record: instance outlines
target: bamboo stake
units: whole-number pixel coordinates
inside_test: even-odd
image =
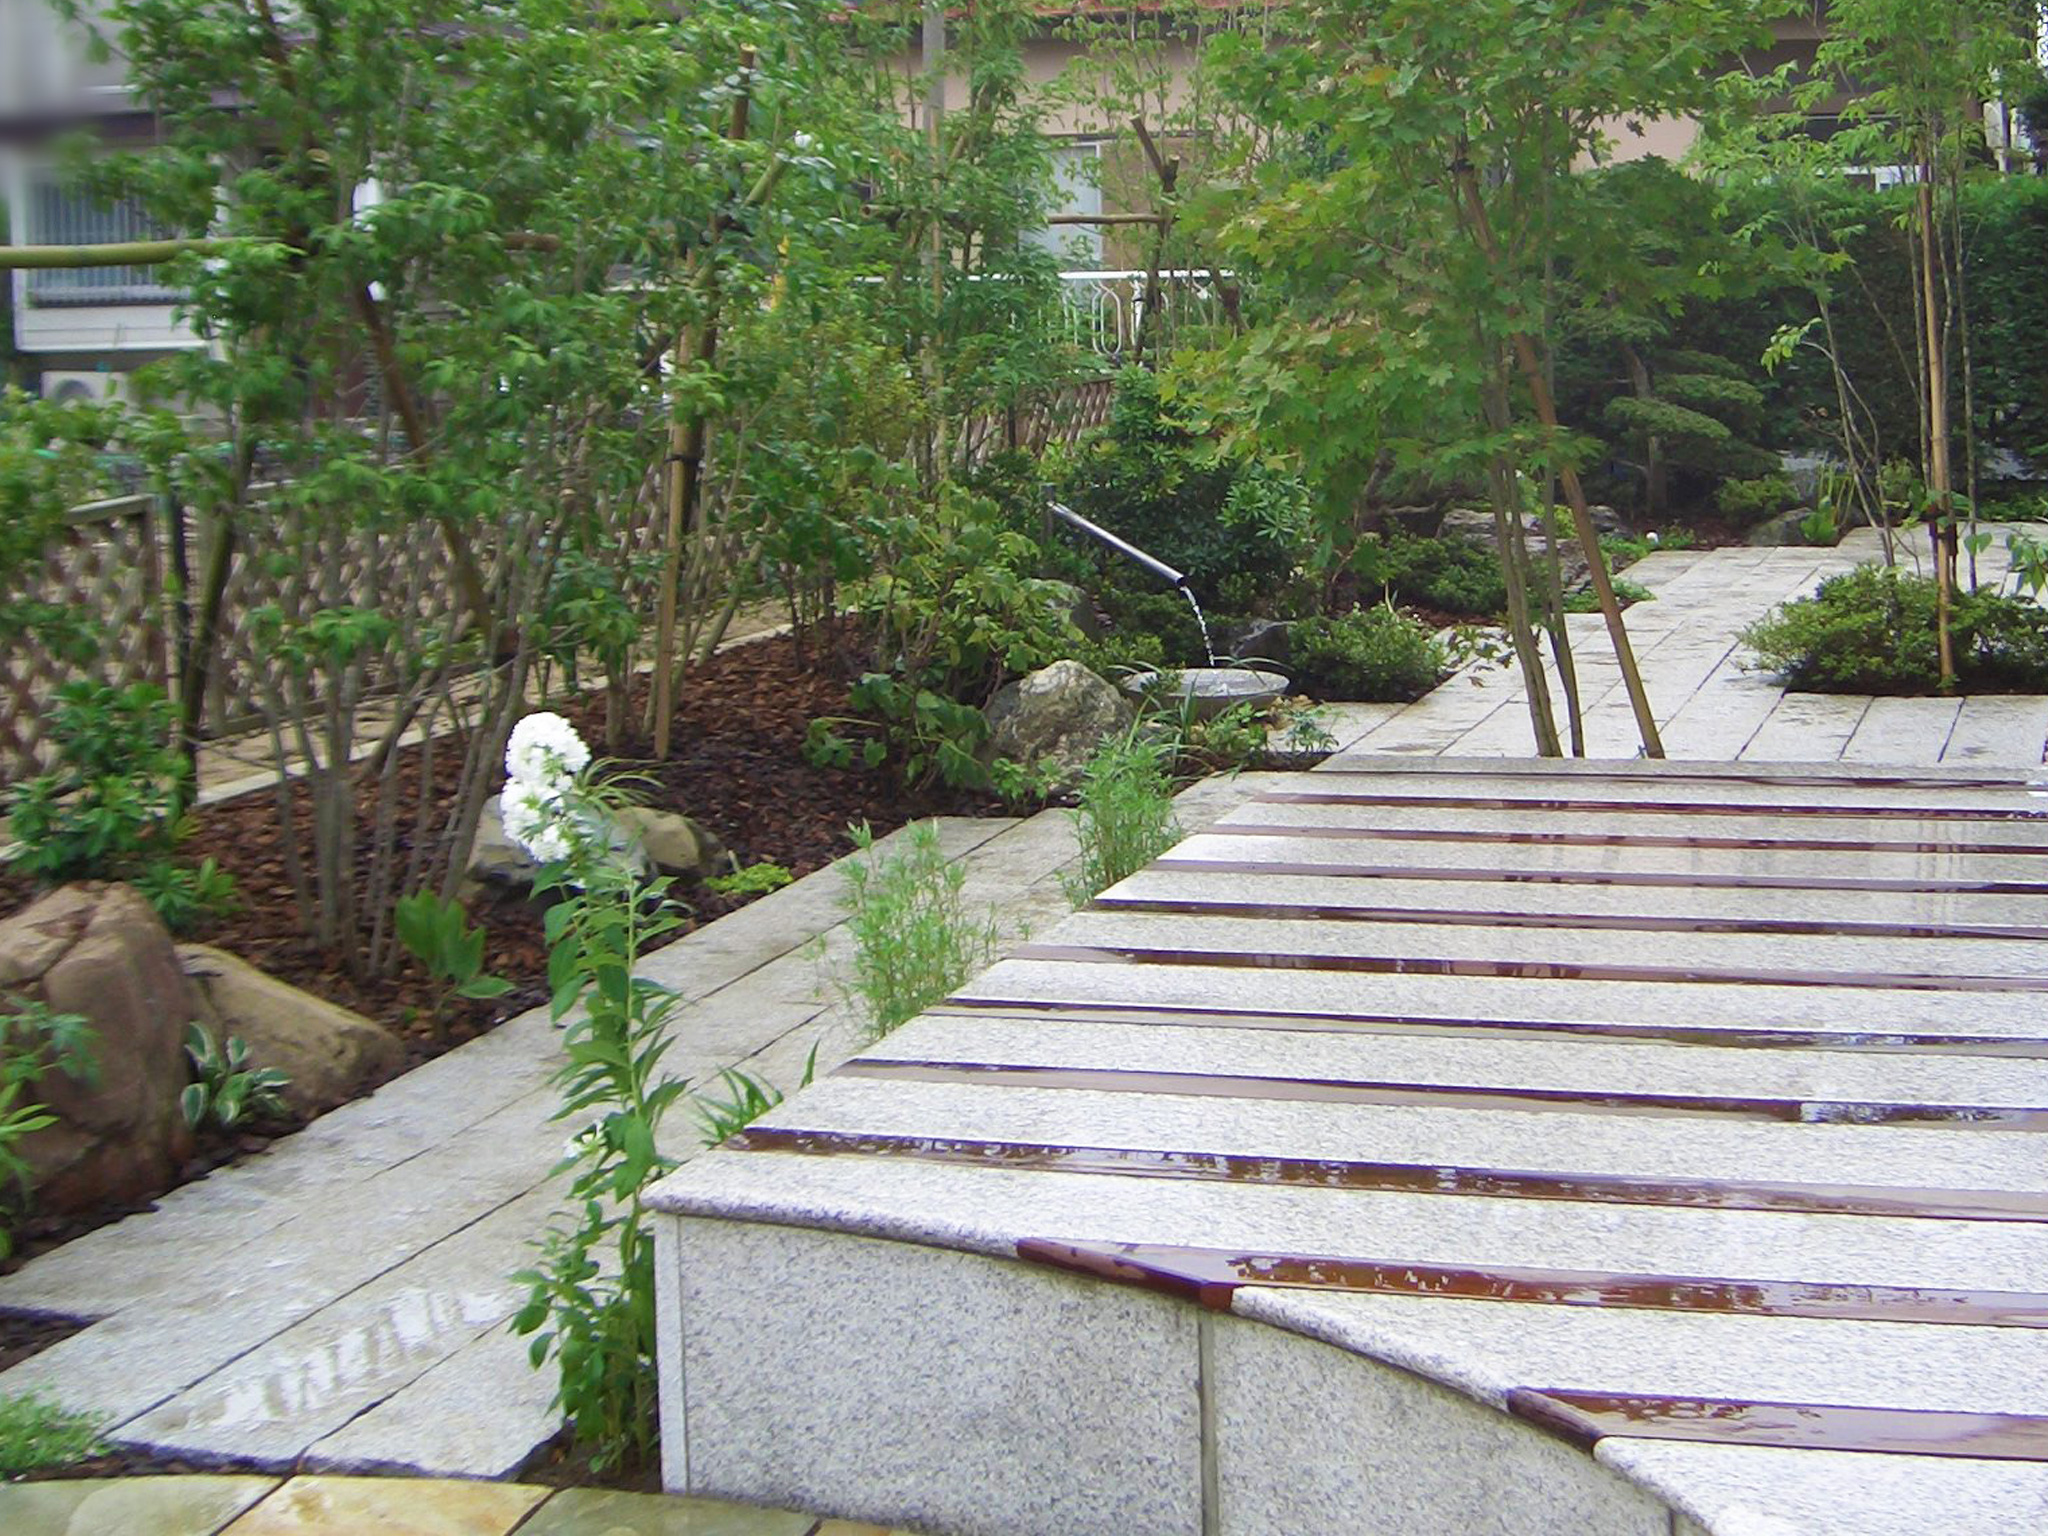
[[[653,676],[652,729],[654,758],[665,761],[670,751],[678,666],[676,651],[677,606],[684,531],[697,496],[706,436],[707,410],[699,405],[672,417],[668,437],[668,476],[663,576],[658,598],[657,631]],[[690,367],[708,369],[715,361],[718,342],[718,273],[716,243],[725,233],[726,220],[714,219],[697,273],[703,290],[704,316],[693,339],[687,329],[676,338],[674,361],[678,388]],[[739,143],[748,133],[755,51],[745,47],[740,54],[741,81],[725,137]]]

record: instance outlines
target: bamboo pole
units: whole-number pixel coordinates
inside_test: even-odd
[[[257,248],[278,248],[297,255],[306,254],[284,241],[258,236],[228,236],[167,239],[80,245],[0,245],[0,270],[43,270],[162,265],[186,255],[217,256]],[[550,252],[561,249],[560,236],[524,231],[505,233],[500,239],[505,249]]]

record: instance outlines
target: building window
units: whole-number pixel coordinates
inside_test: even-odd
[[[30,181],[26,243],[48,245],[88,245],[162,238],[162,232],[131,204],[100,202],[47,178]],[[26,299],[33,305],[45,307],[116,304],[167,304],[179,298],[178,291],[162,284],[158,268],[150,266],[109,266],[66,269],[32,269],[25,274]]]
[[[1090,141],[1071,141],[1052,146],[1056,190],[1052,213],[1095,215],[1102,214],[1101,143]],[[1099,269],[1103,258],[1103,226],[1062,224],[1043,227],[1026,235],[1028,242],[1054,254],[1065,268]]]

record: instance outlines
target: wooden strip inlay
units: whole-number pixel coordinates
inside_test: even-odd
[[[1713,872],[1552,870],[1207,858],[1170,853],[1153,862],[1152,869],[1258,876],[1272,874],[1351,879],[1387,879],[1688,889],[1803,890],[1921,894],[2048,895],[2048,882],[1941,878],[1873,877]],[[1218,829],[1204,835],[1229,835],[1229,829]]]
[[[963,1085],[1386,1106],[1573,1113],[1830,1125],[1930,1125],[1952,1128],[2048,1131],[2048,1109],[1870,1101],[1805,1100],[1784,1098],[1587,1092],[1498,1085],[1466,1085],[969,1062],[857,1058],[836,1069],[834,1076]]]
[[[753,1126],[724,1143],[726,1149],[803,1155],[899,1158],[922,1163],[1030,1171],[1369,1192],[1963,1221],[2048,1222],[2048,1193],[1986,1189],[1921,1189],[1763,1181],[1669,1180],[1650,1177],[1303,1158],[1210,1152],[1055,1144]]]
[[[1331,1013],[1300,1014],[1179,1004],[1156,1006],[958,994],[934,1012],[1078,1022],[1106,1021],[1175,1027],[1388,1034],[1418,1034],[1473,1038],[1505,1033],[1528,1038],[1587,1038],[1691,1046],[1942,1055],[2048,1060],[2048,1040],[2038,1038],[1889,1031],[1842,1032],[1750,1026],[1686,1026],[1601,1022],[1417,1017],[1411,1015]]]
[[[1912,991],[2019,993],[2048,992],[2048,976],[1943,975],[1931,973],[1629,965],[1480,958],[1333,955],[1185,949],[1119,945],[1025,944],[1010,950],[1009,959],[1113,965],[1194,967],[1341,973],[1618,982],[1886,989]]]
[[[1386,841],[1596,848],[1648,848],[1741,851],[1797,851],[2007,856],[2048,856],[2048,844],[1797,837],[1751,837],[1639,833],[1548,831],[1516,829],[1311,826],[1225,820],[1209,828],[1212,835],[1300,838],[1334,841]]]
[[[1031,1238],[1018,1241],[1015,1251],[1024,1260],[1157,1291],[1223,1311],[1242,1288],[1306,1289],[1587,1308],[1653,1310],[1791,1318],[2035,1329],[2048,1328],[2048,1294],[1680,1276],[1507,1266],[1479,1269],[1351,1257],[1250,1253],[1224,1248],[1161,1244],[1071,1242]]]
[[[1771,1447],[2035,1462],[2048,1460],[2048,1417],[2036,1416],[1713,1398],[1610,1394],[1559,1388],[1517,1388],[1508,1393],[1509,1411],[1587,1449],[1608,1437],[1646,1438]]]
[[[1460,794],[1352,794],[1314,789],[1278,788],[1261,793],[1254,803],[1469,810],[1704,816],[1769,816],[1923,821],[2032,822],[2048,821],[2048,812],[2018,803],[2007,810],[1946,806],[1819,805],[1760,802],[1744,803],[1714,800],[1664,801],[1625,799],[1588,799],[1548,796],[1525,797]]]
[[[1731,784],[1758,787],[1889,789],[1905,792],[1937,792],[1957,790],[2022,791],[2026,781],[2016,774],[2002,777],[1934,777],[1754,772],[1716,773],[1679,770],[1642,771],[1625,761],[1603,766],[1598,774],[1549,771],[1540,767],[1520,772],[1486,766],[1469,768],[1435,759],[1426,771],[1406,764],[1382,769],[1343,768],[1341,756],[1315,768],[1316,778],[1373,781],[1399,776],[1433,777],[1452,782],[1465,779],[1500,779],[1516,782],[1559,784],[1608,778],[1644,783],[1682,782],[1706,784]]]
[[[1857,921],[1727,917],[1677,914],[1651,916],[1568,912],[1546,913],[1455,908],[1383,907],[1310,903],[1213,901],[1108,895],[1093,898],[1088,909],[1167,915],[1222,916],[1252,919],[1511,928],[1575,928],[1605,931],[1921,939],[1949,938],[2048,941],[2048,927],[2016,925],[1947,925]]]

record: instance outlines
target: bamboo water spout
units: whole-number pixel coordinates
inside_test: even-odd
[[[1205,616],[1185,574],[1118,536],[1087,519],[1062,503],[1048,502],[1049,513],[1100,542],[1106,547],[1133,561],[1181,592],[1189,603],[1198,624],[1210,666],[1217,665]]]

